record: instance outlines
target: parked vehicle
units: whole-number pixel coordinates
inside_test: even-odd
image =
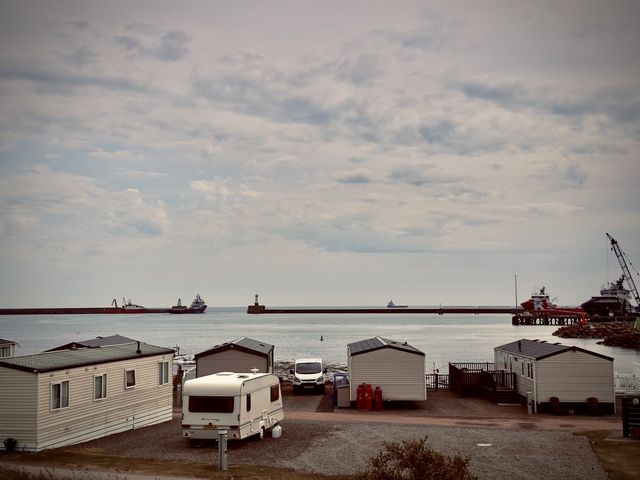
[[[323,363],[321,358],[303,358],[295,360],[294,369],[290,370],[290,374],[294,375],[293,392],[295,394],[303,390],[309,390],[325,392],[325,384],[327,369],[323,367]]]
[[[219,435],[218,430],[227,430],[227,439],[232,440],[241,440],[251,436],[262,440],[266,431],[271,430],[284,419],[284,411],[279,379],[276,375],[256,372],[248,373],[221,372],[185,381],[183,395],[182,436],[192,444],[194,440],[217,440]]]

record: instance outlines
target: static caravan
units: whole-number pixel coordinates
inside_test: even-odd
[[[273,373],[274,355],[274,346],[267,343],[245,337],[238,339],[215,346],[210,349],[196,354],[194,357],[196,364],[196,377],[200,377],[221,372],[250,372],[256,369],[260,372],[265,373]]]
[[[586,411],[593,413],[615,413],[615,403],[613,358],[578,347],[536,340],[522,339],[494,348],[494,359],[496,367],[516,374],[517,394],[526,399],[529,394],[534,412],[553,411],[560,406],[567,410]]]
[[[383,401],[426,400],[426,377],[425,354],[407,343],[378,337],[365,340],[348,344],[347,349],[350,390],[350,401],[357,401],[357,386],[363,383],[381,387]]]
[[[79,443],[115,433],[172,420],[172,385],[170,377],[173,349],[135,342],[130,344],[48,352],[0,359],[0,444],[10,445],[19,450],[36,451]]]
[[[74,349],[83,348],[92,348],[135,343],[136,340],[116,334],[114,335],[105,337],[99,336],[92,339],[80,341],[75,341],[47,350],[47,352],[53,351]]]
[[[16,342],[10,341],[11,340],[0,339],[0,358],[11,357],[15,355],[15,350]]]
[[[284,417],[283,401],[281,395],[279,378],[273,374],[221,372],[189,380],[184,383],[182,425],[183,438],[188,439],[190,444],[195,440],[218,439],[218,430],[228,430],[228,439],[239,440],[253,436],[263,437],[266,430],[272,430]]]

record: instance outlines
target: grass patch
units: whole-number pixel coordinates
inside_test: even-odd
[[[152,459],[128,458],[113,456],[105,456],[104,452],[86,453],[78,453],[68,449],[57,449],[54,451],[46,451],[31,453],[18,452],[0,456],[0,460],[11,462],[18,466],[14,467],[0,466],[0,479],[5,480],[66,480],[66,477],[57,472],[54,476],[45,469],[54,467],[89,471],[85,477],[88,480],[99,480],[104,477],[99,474],[92,474],[91,469],[100,472],[109,472],[118,480],[127,480],[127,474],[167,475],[195,477],[225,480],[233,479],[300,480],[353,480],[354,476],[329,476],[313,474],[304,474],[291,469],[277,468],[258,465],[229,465],[228,471],[218,471],[218,465],[207,465],[182,462],[164,462]],[[38,474],[32,474],[20,468],[19,464],[41,467],[44,471]]]
[[[592,448],[601,464],[609,476],[610,480],[637,480],[640,469],[640,441],[627,439],[623,441],[606,440],[610,433],[609,431],[590,431],[577,433],[579,435],[586,436],[590,441]]]

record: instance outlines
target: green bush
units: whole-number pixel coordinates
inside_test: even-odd
[[[359,477],[363,480],[473,480],[477,479],[468,470],[469,459],[459,455],[447,456],[437,452],[426,445],[427,437],[420,439],[406,440],[389,443],[385,442],[381,451],[369,460],[366,471]]]

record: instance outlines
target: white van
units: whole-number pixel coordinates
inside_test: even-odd
[[[295,394],[302,390],[311,390],[325,392],[325,375],[327,371],[323,366],[322,358],[303,358],[295,360],[294,369],[289,372],[294,375],[293,392]]]
[[[279,379],[276,375],[264,373],[243,373],[222,372],[192,379],[185,382],[183,394],[182,435],[191,444],[193,440],[218,439],[218,430],[227,430],[228,440],[240,440],[249,437],[263,438],[265,431],[273,429],[285,417]]]

